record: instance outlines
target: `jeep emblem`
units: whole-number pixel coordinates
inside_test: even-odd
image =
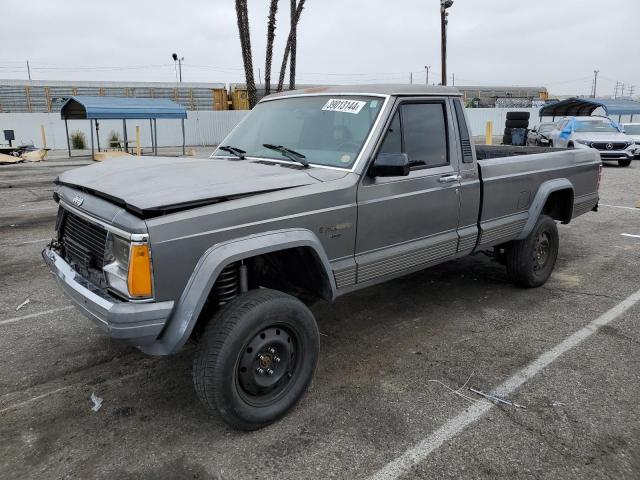
[[[611,150],[613,147],[614,146],[610,143],[609,142],[606,146],[606,149]]]
[[[84,198],[78,195],[75,195],[72,200],[72,203],[76,205],[76,206],[80,206],[83,204],[84,200]]]

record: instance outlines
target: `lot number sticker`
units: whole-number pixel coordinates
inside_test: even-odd
[[[366,104],[366,102],[362,101],[343,99],[329,99],[322,109],[324,111],[331,111],[358,114]]]

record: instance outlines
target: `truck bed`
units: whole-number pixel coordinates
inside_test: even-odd
[[[481,207],[479,215],[479,233],[478,248],[484,248],[500,244],[520,237],[526,233],[532,210],[552,192],[556,190],[563,195],[558,204],[559,208],[568,209],[558,213],[564,223],[596,207],[598,200],[598,173],[601,163],[598,152],[591,150],[572,150],[535,147],[488,146],[484,145],[476,149],[485,154],[484,159],[478,161],[478,168],[481,181]]]
[[[490,159],[494,158],[527,155],[567,151],[565,148],[555,148],[532,146],[491,145],[483,145],[475,145],[476,156],[478,160]]]

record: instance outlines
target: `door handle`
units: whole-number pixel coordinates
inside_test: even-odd
[[[459,181],[462,177],[458,175],[448,175],[446,176],[442,176],[437,180],[441,183],[451,183]]]

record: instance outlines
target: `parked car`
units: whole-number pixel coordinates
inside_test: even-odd
[[[263,98],[208,159],[147,157],[109,161],[61,173],[54,197],[59,204],[55,235],[42,256],[60,285],[81,312],[114,338],[124,339],[150,355],[174,355],[190,340],[197,344],[193,366],[194,388],[207,411],[218,412],[230,426],[250,431],[279,419],[300,400],[311,381],[319,355],[319,332],[309,304],[319,299],[328,300],[397,277],[476,252],[487,252],[505,264],[509,279],[524,287],[538,287],[547,281],[557,260],[559,242],[556,222],[569,223],[572,219],[597,208],[601,161],[596,150],[545,152],[530,147],[474,146],[459,92],[452,87],[378,86],[340,87],[285,92]],[[505,157],[524,154],[517,162]]]
[[[636,147],[633,139],[621,131],[621,127],[607,117],[591,116],[582,116],[578,117],[565,117],[551,134],[552,146],[580,149],[592,148],[598,150],[603,161],[617,161],[619,165],[624,167],[629,166],[635,154]]]
[[[636,149],[635,152],[635,159],[640,159],[640,123],[626,123],[621,125],[622,126],[626,134],[634,140]]]
[[[527,139],[527,145],[534,146],[550,146],[550,135],[556,127],[556,122],[544,122],[535,127],[529,131]]]

